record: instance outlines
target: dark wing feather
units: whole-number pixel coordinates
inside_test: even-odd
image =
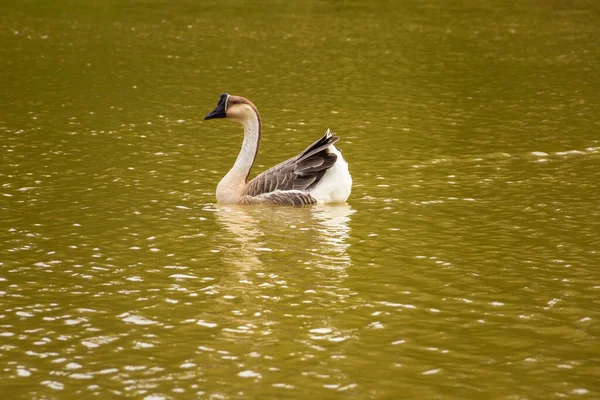
[[[267,204],[286,205],[299,207],[307,205],[316,204],[316,201],[309,193],[300,191],[275,191],[268,193],[264,193],[257,196],[244,196],[241,204]]]
[[[318,183],[326,171],[334,165],[337,159],[336,155],[327,151],[327,148],[338,141],[339,137],[332,135],[328,130],[325,135],[305,149],[302,153],[275,166],[265,171],[249,182],[246,194],[250,196],[257,196],[264,193],[269,193],[278,190],[282,191],[291,190],[298,190],[303,191]]]

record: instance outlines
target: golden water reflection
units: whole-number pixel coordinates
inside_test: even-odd
[[[347,204],[306,208],[257,207],[253,208],[241,206],[215,206],[215,221],[222,227],[216,239],[219,250],[224,254],[223,260],[234,266],[241,272],[253,272],[263,266],[260,256],[269,253],[293,251],[308,252],[315,257],[310,261],[316,268],[336,270],[342,272],[352,264],[348,251],[349,244],[351,215],[356,211]]]

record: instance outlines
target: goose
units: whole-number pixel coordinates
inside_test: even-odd
[[[240,123],[244,129],[244,136],[241,149],[232,168],[217,185],[216,194],[217,202],[221,204],[270,204],[300,206],[320,204],[345,203],[351,193],[352,179],[348,169],[348,165],[341,153],[334,145],[339,139],[328,130],[325,135],[306,148],[303,152],[266,170],[250,181],[248,179],[257,155],[262,132],[261,118],[256,106],[246,98],[222,93],[215,109],[205,116],[204,120],[224,118]]]

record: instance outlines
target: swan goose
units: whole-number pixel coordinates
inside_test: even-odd
[[[352,182],[347,163],[343,158],[341,153],[334,145],[340,138],[327,131],[324,136],[309,146],[301,153],[267,170],[248,182],[249,175],[258,151],[262,127],[260,115],[255,105],[246,98],[222,93],[215,109],[205,116],[205,120],[217,118],[226,118],[240,123],[244,129],[244,137],[241,149],[232,168],[219,183],[216,190],[217,202],[223,204],[273,204],[299,206],[319,204],[344,203],[350,195]]]

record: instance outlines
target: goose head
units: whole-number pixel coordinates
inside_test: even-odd
[[[215,109],[205,116],[204,120],[219,118],[226,118],[243,124],[247,121],[259,118],[259,114],[255,105],[247,99],[243,97],[230,95],[224,92],[220,97],[219,101]]]

